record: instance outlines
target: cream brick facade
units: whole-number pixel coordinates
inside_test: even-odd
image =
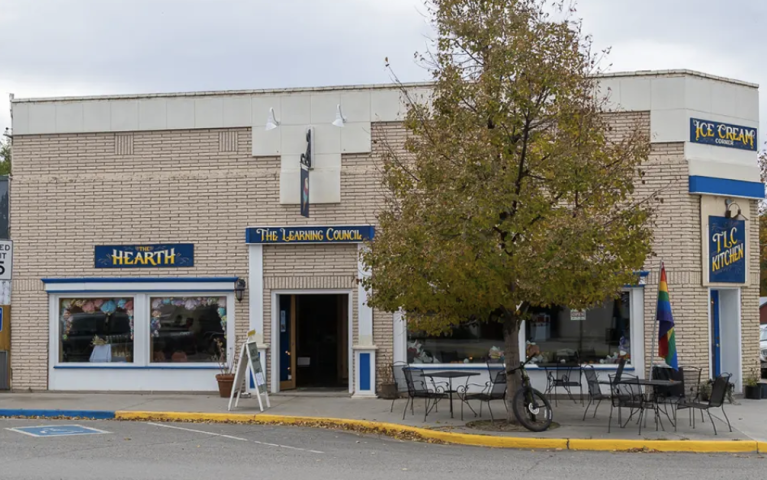
[[[42,277],[212,277],[235,276],[248,279],[248,247],[244,240],[245,228],[257,225],[374,225],[384,194],[380,182],[380,158],[390,148],[402,150],[406,134],[399,121],[371,122],[371,153],[342,154],[340,175],[341,203],[312,204],[311,220],[300,216],[298,206],[280,204],[280,157],[254,157],[251,127],[150,130],[93,133],[17,134],[13,142],[14,159],[11,188],[11,234],[15,247],[13,293],[12,388],[40,390],[48,389],[49,306]],[[689,165],[684,141],[653,143],[643,183],[637,183],[638,199],[658,191],[654,252],[643,268],[650,272],[644,290],[645,368],[651,364],[650,345],[657,293],[658,259],[665,260],[676,327],[679,362],[709,370],[709,288],[702,285],[701,196],[689,194]],[[352,297],[353,343],[358,342],[358,251],[356,245],[264,245],[263,250],[263,340],[271,339],[272,292],[282,290],[329,289],[350,290]],[[105,270],[93,268],[94,245],[123,245],[148,243],[193,243],[196,247],[194,268]],[[743,376],[758,362],[758,223],[751,221],[749,236],[750,286],[740,288]],[[379,365],[395,360],[392,313],[373,311],[373,340]],[[653,135],[652,112],[648,109],[610,114],[616,135],[637,123]],[[242,342],[248,329],[250,292],[247,288],[242,302],[235,305],[237,342]],[[749,219],[757,219],[756,200],[738,200]]]

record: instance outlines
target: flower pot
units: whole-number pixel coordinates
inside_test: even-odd
[[[760,399],[762,398],[761,393],[761,387],[758,385],[754,386],[746,386],[745,389],[745,398],[750,399]]]
[[[760,398],[763,399],[767,399],[767,383],[760,383],[759,386],[761,393]]]
[[[381,384],[379,390],[378,394],[379,398],[386,399],[396,399],[398,396],[398,389],[396,383],[384,383],[386,384]]]
[[[220,397],[225,398],[230,398],[232,390],[235,376],[234,374],[217,374],[216,379],[218,383],[218,386]]]

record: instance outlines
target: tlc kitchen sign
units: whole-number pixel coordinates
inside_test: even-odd
[[[709,216],[709,249],[708,253],[709,283],[746,283],[746,228],[745,221],[722,217]]]
[[[144,245],[100,246],[95,246],[95,268],[156,268],[179,267],[194,267],[194,244],[148,244]]]
[[[752,127],[746,127],[724,123],[691,118],[690,121],[690,142],[695,143],[705,144],[753,151],[757,151],[757,129]]]

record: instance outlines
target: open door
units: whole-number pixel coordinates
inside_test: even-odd
[[[720,292],[717,290],[711,290],[710,296],[711,298],[711,313],[710,317],[711,323],[711,357],[712,370],[711,374],[712,378],[715,378],[721,374],[721,352],[720,297]]]
[[[280,391],[296,389],[296,297],[293,295],[279,295],[279,302],[280,307],[278,320],[280,332],[279,334],[280,342]]]

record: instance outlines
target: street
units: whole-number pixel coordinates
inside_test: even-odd
[[[630,477],[636,479],[672,478],[676,480],[710,478],[761,478],[767,463],[761,455],[734,455],[572,452],[503,450],[406,442],[385,437],[362,435],[337,431],[275,426],[140,422],[19,420],[0,420],[0,476],[3,480],[94,479],[102,480],[121,479],[178,479],[189,480],[201,478],[333,479],[450,478],[514,479],[521,478],[552,479],[581,479]],[[81,429],[73,425],[94,429],[91,434],[68,435]],[[23,430],[29,427],[45,428]]]

